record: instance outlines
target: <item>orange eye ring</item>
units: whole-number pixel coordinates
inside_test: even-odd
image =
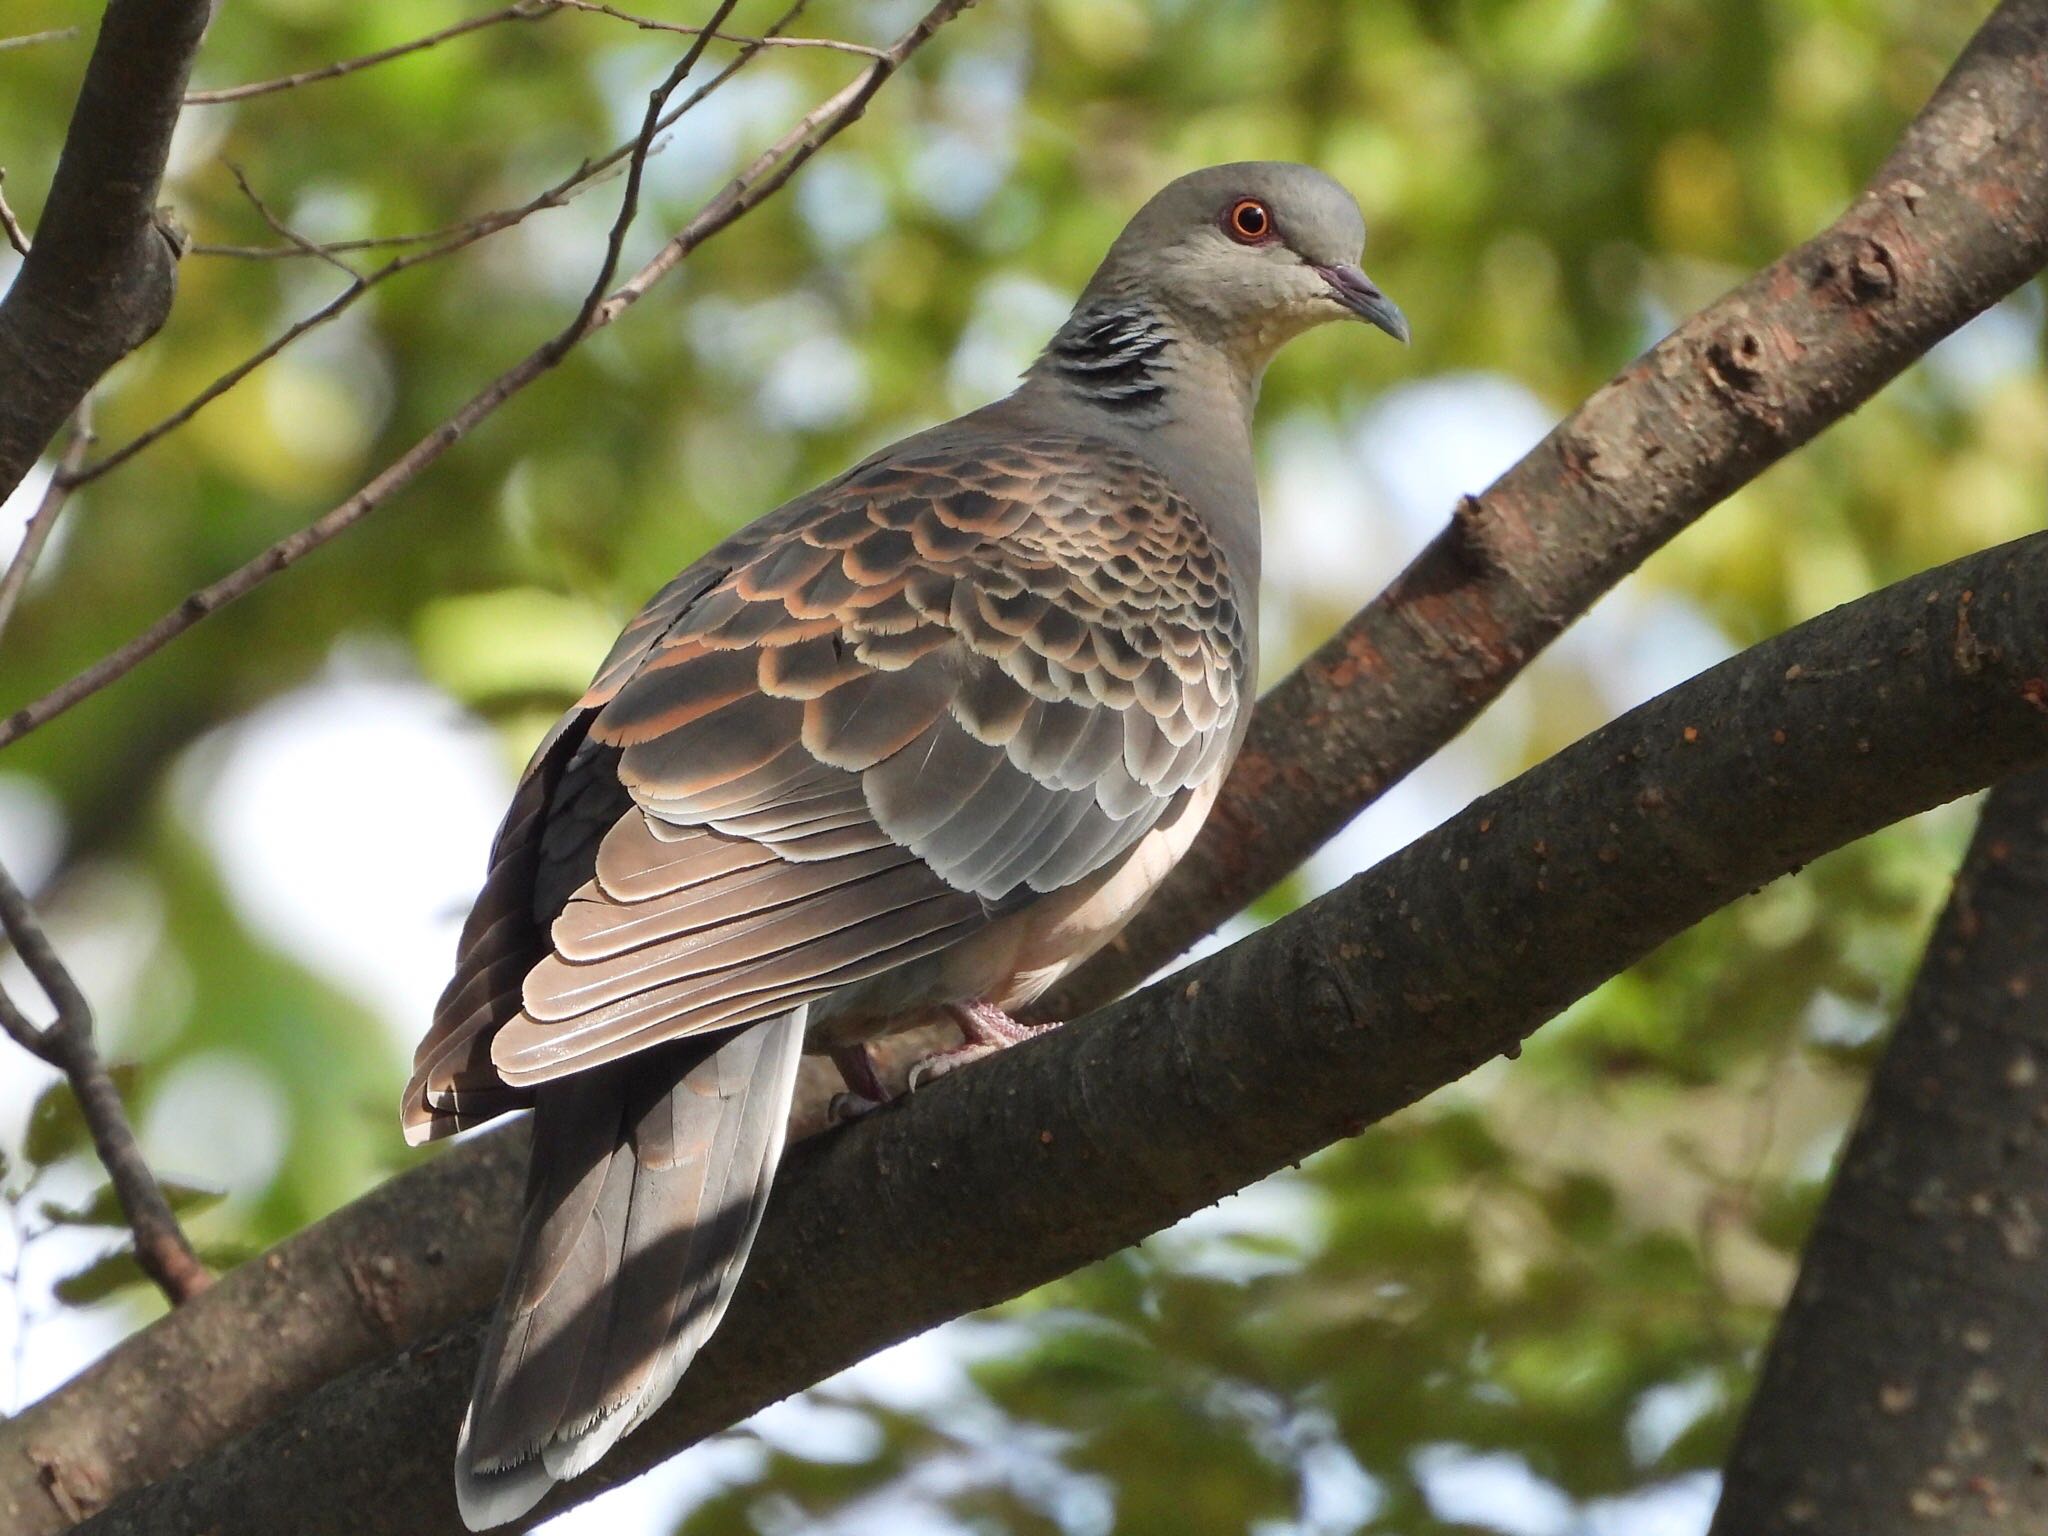
[[[1274,222],[1267,206],[1257,198],[1240,198],[1226,212],[1223,222],[1226,233],[1240,243],[1250,245],[1262,243],[1274,237]]]

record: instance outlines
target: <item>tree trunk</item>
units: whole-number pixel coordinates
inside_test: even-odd
[[[1775,1336],[1732,1458],[1712,1536],[1849,1536],[1909,1530],[1936,1536],[2041,1536],[2048,1531],[2048,772],[2036,771],[1994,790],[1809,1243],[1798,1283]]]

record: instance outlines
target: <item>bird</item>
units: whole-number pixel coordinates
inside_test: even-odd
[[[402,1103],[403,1130],[418,1145],[530,1106],[532,1141],[523,1220],[457,1442],[456,1499],[472,1531],[508,1522],[593,1463],[665,1401],[724,1314],[760,1223],[784,1139],[801,1054],[830,1054],[861,1107],[883,1098],[866,1043],[939,1016],[958,1024],[962,1044],[927,1063],[924,1080],[1035,1033],[1017,1014],[1117,933],[1191,844],[1244,737],[1256,667],[1260,533],[1251,426],[1263,370],[1285,342],[1325,322],[1358,319],[1406,343],[1408,321],[1361,268],[1365,220],[1341,184],[1304,164],[1249,162],[1205,168],[1166,184],[1132,217],[1041,354],[1008,397],[896,442],[719,543],[658,592],[626,627],[585,693],[543,739],[517,786]]]

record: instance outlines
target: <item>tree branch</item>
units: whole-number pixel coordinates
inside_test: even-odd
[[[10,494],[87,392],[111,365],[155,333],[170,311],[180,239],[159,223],[154,205],[181,98],[210,11],[210,0],[109,0],[31,251],[0,308],[0,500]]]
[[[694,36],[710,36],[722,41],[747,47],[809,48],[843,52],[871,58],[881,57],[883,50],[834,38],[798,38],[773,35],[753,36],[731,34],[716,30],[717,23],[695,26],[671,22],[635,13],[595,0],[550,0],[558,7],[612,18],[644,31],[658,31]]]
[[[0,38],[0,52],[4,52],[50,42],[69,40],[77,36],[79,29],[76,25],[43,30],[33,33]]]
[[[0,190],[0,235],[4,235],[8,245],[19,257],[26,258],[30,253],[32,241],[3,194],[5,190]],[[4,188],[5,170],[0,167],[0,188]]]
[[[874,93],[944,24],[972,4],[973,0],[941,0],[844,88],[809,112],[720,191],[636,273],[599,304],[586,304],[572,325],[506,371],[351,496],[303,528],[270,546],[232,573],[195,592],[141,634],[40,699],[0,721],[1,749],[128,673],[188,629],[355,525],[408,485],[506,401],[557,365],[573,344],[608,324],[641,299],[696,247],[775,192],[821,147],[859,118]]]
[[[555,355],[560,358],[586,333],[617,272],[624,242],[637,214],[646,161],[654,143],[669,99],[701,58],[720,25],[729,17],[738,0],[718,0],[710,21],[695,36],[666,77],[650,92],[640,129],[634,137],[620,207],[610,228],[598,272],[575,316],[554,341]]]
[[[0,639],[4,635],[36,564],[48,542],[70,495],[69,473],[77,469],[96,440],[91,425],[91,395],[82,399],[72,419],[71,439],[40,502],[24,527],[22,538],[0,578]]]
[[[2048,1390],[2040,1342],[2048,1326],[2048,1137],[2041,1128],[2048,1105],[2048,1018],[2039,1001],[2048,991],[2048,770],[2009,781],[1993,792],[1809,1241],[1796,1288],[1780,1321],[1731,1460],[1713,1529],[1720,1536],[1802,1536],[1817,1531],[1885,1531],[1920,1522],[1949,1536],[1990,1536],[2048,1529],[2048,1483],[2043,1462]]]
[[[283,77],[224,88],[185,93],[184,105],[219,105],[298,88],[302,86],[347,75],[427,49],[471,32],[509,22],[543,19],[560,9],[555,0],[520,0],[496,11],[460,21],[427,35],[362,56],[340,60]]]
[[[1598,392],[1487,491],[1462,502],[1450,524],[1385,592],[1263,699],[1244,747],[1196,845],[1117,942],[1043,1004],[1045,1017],[1070,1016],[1074,996],[1112,994],[1134,985],[1298,866],[1358,812],[1444,745],[1599,597],[1712,506],[1862,403],[1931,346],[2048,264],[2048,3],[2008,0],[1988,20],[1856,202],[1836,223],[1694,317]]]
[[[433,244],[445,246],[419,259],[432,259],[518,223],[537,211],[562,206],[631,154],[638,141],[637,133],[596,159],[587,159],[563,180],[524,203],[425,231],[315,242],[311,251],[297,244],[266,246],[196,243],[190,247],[190,254],[258,260],[287,259]],[[818,40],[785,38],[779,34],[803,11],[808,0],[794,0],[761,36],[723,39],[740,45],[736,54],[709,82],[660,117],[659,128],[666,130],[732,76],[757,53],[772,46],[823,46]],[[849,48],[872,58],[885,50]],[[92,467],[96,474],[114,467],[111,461]],[[371,274],[371,282],[387,274]],[[566,8],[569,0],[555,0]]]
[[[404,272],[458,252],[479,241],[520,224],[537,212],[561,207],[596,184],[611,169],[634,153],[641,140],[637,133],[594,160],[587,159],[566,176],[522,203],[435,230],[392,236],[275,247],[193,247],[194,251],[265,258],[283,255],[337,258],[346,252],[423,245],[429,248],[404,252],[369,273],[357,275],[333,297],[204,386],[185,403],[100,458],[83,465],[68,477],[73,485],[83,485],[108,474],[184,424],[301,337],[338,317],[376,286]],[[667,129],[729,80],[758,52],[758,47],[745,47],[715,76],[657,119],[659,128]],[[795,0],[769,30],[771,34],[792,22],[807,0]],[[267,210],[251,189],[250,196],[269,222]]]
[[[1641,707],[1480,801],[1387,862],[1272,927],[1100,1014],[951,1077],[893,1109],[804,1144],[787,1164],[730,1315],[674,1400],[591,1473],[557,1490],[544,1507],[552,1514],[886,1345],[1095,1261],[1419,1098],[1505,1052],[1574,1000],[1720,906],[1850,840],[2048,758],[2048,534],[1936,570],[1799,627]],[[333,1382],[259,1429],[84,1525],[93,1536],[251,1536],[289,1528],[298,1536],[422,1536],[457,1529],[448,1461],[482,1326],[478,1317]],[[516,1209],[499,1209],[492,1263],[508,1248]],[[416,1205],[410,1230],[432,1232],[440,1212]],[[462,1298],[466,1307],[488,1301],[496,1272]]]
[[[31,1021],[4,989],[0,989],[0,1027],[16,1044],[66,1076],[134,1238],[137,1263],[175,1306],[205,1291],[212,1278],[194,1253],[142,1155],[119,1094],[94,1045],[91,1007],[43,930],[26,896],[0,867],[0,929],[54,1009],[54,1021],[40,1026]]]

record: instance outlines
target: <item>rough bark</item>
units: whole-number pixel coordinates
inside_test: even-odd
[[[524,1123],[471,1142],[387,1182],[341,1212],[218,1278],[208,1291],[130,1338],[59,1391],[0,1424],[0,1531],[19,1536],[61,1531],[124,1493],[169,1474],[201,1448],[219,1445],[284,1411],[315,1383],[414,1344],[490,1298],[509,1258],[514,1213],[523,1191],[526,1136]]]
[[[1986,23],[1855,203],[1830,228],[1699,313],[1588,400],[1482,495],[1471,498],[1395,583],[1263,699],[1245,746],[1197,844],[1122,937],[1046,1006],[1046,1017],[1070,1016],[1074,998],[1114,995],[1137,983],[1295,868],[1370,802],[1450,740],[1547,645],[1607,590],[1728,494],[1862,403],[1932,345],[2048,264],[2048,3],[2007,0]]]
[[[2043,1536],[2048,1527],[2048,1049],[2048,772],[2034,772],[1994,790],[1807,1247],[1799,1280],[1779,1325],[1729,1466],[1714,1536],[1848,1536],[1910,1528],[1939,1536]]]
[[[799,1147],[785,1171],[730,1317],[674,1401],[591,1474],[558,1490],[543,1508],[557,1511],[885,1345],[1094,1261],[1452,1081],[1520,1040],[1576,998],[1719,906],[1847,841],[2048,758],[2048,534],[1948,566],[1802,626],[1644,706],[1489,796],[1387,862],[1282,922],[1103,1013],[950,1078],[905,1105]],[[96,1536],[250,1536],[289,1528],[300,1536],[418,1536],[456,1529],[448,1453],[475,1357],[477,1318],[328,1385],[257,1431],[86,1524]],[[416,1210],[412,1230],[432,1228],[431,1206]]]
[[[156,197],[186,84],[208,19],[211,0],[109,0],[30,253],[0,307],[0,497],[6,498],[105,371],[156,332],[170,311],[181,237],[157,218]]]

